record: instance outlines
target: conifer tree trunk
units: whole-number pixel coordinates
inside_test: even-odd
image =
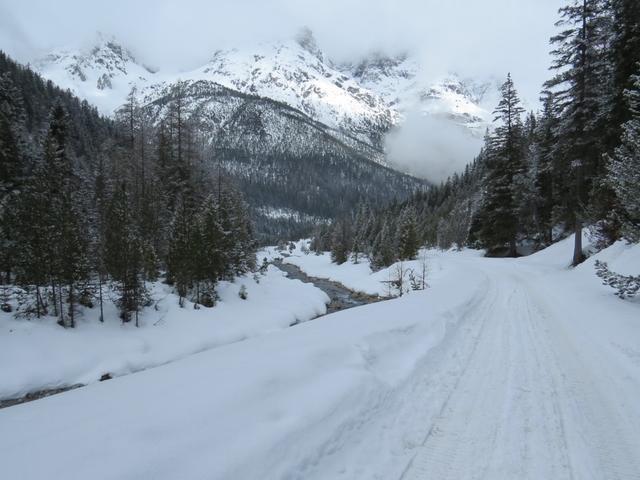
[[[576,217],[575,231],[574,252],[572,264],[573,266],[577,266],[579,264],[584,260],[582,250],[582,224],[580,220]]]
[[[583,180],[584,172],[583,172],[585,160],[581,158],[576,164],[576,202],[574,215],[575,223],[574,236],[575,234],[572,265],[576,266],[583,261],[582,244],[582,222],[579,210],[581,208],[582,200]],[[583,0],[582,21],[582,32],[581,30],[582,43],[580,46],[580,61],[581,65],[580,80],[580,105],[584,105],[586,98],[586,52],[587,30],[587,1]],[[582,113],[579,118],[581,121],[581,131],[583,129],[585,119]]]
[[[39,285],[36,285],[36,304],[37,318],[40,318],[41,314],[40,307],[40,289]]]
[[[58,295],[59,305],[60,311],[59,309],[60,316],[60,320],[63,326],[66,326],[64,317],[63,298],[62,286],[60,284]]]
[[[70,326],[71,328],[75,328],[74,307],[74,287],[73,283],[69,283],[69,312]]]
[[[102,273],[100,273],[99,276],[99,293],[100,313],[100,322],[104,323],[104,319],[103,300],[103,292],[102,288],[103,286],[103,282]]]
[[[52,279],[51,283],[52,293],[52,298],[54,309],[54,316],[58,317],[58,308],[56,290],[56,286],[54,281]]]

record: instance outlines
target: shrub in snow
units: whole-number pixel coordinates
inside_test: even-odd
[[[269,264],[267,257],[264,257],[261,265],[259,269],[259,272],[264,275],[266,274]]]
[[[239,292],[239,297],[244,300],[246,300],[248,296],[248,294],[245,284],[241,285]]]
[[[218,296],[214,285],[210,284],[204,284],[199,293],[199,304],[205,307],[210,308],[214,307],[217,304]]]
[[[632,297],[638,294],[640,290],[640,276],[626,276],[610,271],[606,262],[595,261],[596,275],[602,279],[604,284],[609,286],[617,290],[616,295],[622,299]]]
[[[80,293],[79,300],[78,298],[78,303],[83,306],[89,308],[93,308],[94,305],[93,300],[93,296],[92,292],[88,289],[83,289]]]

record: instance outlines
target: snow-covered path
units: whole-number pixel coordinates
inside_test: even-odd
[[[474,252],[430,254],[432,288],[398,299],[348,310],[299,326],[208,351],[160,367],[0,411],[0,473],[8,478],[185,479],[389,480],[402,479],[573,479],[577,480],[640,479],[640,306],[637,301],[619,301],[593,275],[593,259],[573,271],[563,266],[571,245],[568,241],[528,258],[515,260],[484,259]],[[618,245],[598,255],[615,268],[640,266],[640,248]]]
[[[490,270],[486,297],[466,322],[473,341],[467,357],[463,359],[451,391],[429,429],[427,436],[403,474],[402,479],[495,479],[524,478],[583,479],[640,479],[640,419],[637,401],[615,388],[614,380],[621,375],[614,362],[592,344],[587,346],[575,333],[580,330],[564,305],[573,305],[565,290],[560,297],[548,289],[537,288],[542,278],[514,261]],[[570,331],[566,329],[567,320],[574,322]],[[443,369],[457,368],[444,362]]]

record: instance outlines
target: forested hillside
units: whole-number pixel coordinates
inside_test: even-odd
[[[495,110],[495,128],[487,133],[482,151],[461,175],[455,175],[443,184],[386,209],[377,209],[371,204],[360,207],[350,217],[320,231],[316,236],[318,248],[333,248],[340,260],[346,260],[350,251],[354,257],[365,253],[381,268],[398,259],[412,258],[420,244],[436,245],[443,248],[468,246],[485,247],[490,255],[517,256],[543,248],[575,232],[576,243],[571,263],[577,266],[584,258],[581,231],[587,227],[601,248],[620,238],[637,241],[640,225],[640,67],[640,3],[626,0],[583,0],[561,8],[558,26],[561,33],[552,38],[553,74],[542,90],[542,111],[526,113],[520,101],[515,80],[508,76],[501,89],[501,99]]]
[[[171,130],[171,118],[178,116],[183,120],[188,151],[196,153],[203,168],[217,174],[222,172],[238,186],[254,209],[253,216],[260,240],[264,242],[307,235],[315,223],[328,221],[347,212],[360,201],[382,204],[405,199],[415,192],[426,188],[427,182],[391,169],[373,160],[384,153],[352,136],[332,129],[290,106],[270,99],[242,93],[209,81],[180,81],[152,91],[139,100],[135,90],[130,93],[125,109],[133,113],[133,128],[137,133],[150,126],[167,131]]]
[[[188,151],[183,120],[179,116],[173,119],[170,135],[162,129],[136,130],[131,110],[123,109],[115,121],[105,120],[91,107],[1,55],[0,60],[0,163],[3,169],[0,195],[2,283],[20,285],[24,291],[21,313],[39,316],[46,314],[57,315],[64,326],[74,326],[77,305],[99,303],[102,321],[103,292],[106,283],[117,291],[122,321],[130,321],[148,301],[146,283],[157,278],[161,269],[166,271],[166,281],[175,285],[179,297],[194,296],[195,302],[212,306],[215,302],[215,285],[218,280],[230,278],[254,268],[255,242],[247,207],[241,195],[228,181],[214,177],[194,160],[193,152]],[[13,308],[5,301],[3,309]]]

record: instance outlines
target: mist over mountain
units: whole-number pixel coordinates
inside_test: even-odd
[[[474,145],[490,123],[490,109],[496,94],[496,82],[493,78],[473,79],[450,73],[435,80],[427,79],[418,59],[405,53],[391,57],[378,52],[350,62],[336,62],[323,52],[310,29],[304,28],[286,41],[264,42],[248,47],[214,51],[206,63],[190,71],[155,70],[112,35],[98,34],[91,46],[58,48],[33,60],[32,64],[42,75],[96,105],[103,114],[111,117],[122,104],[133,87],[142,102],[154,100],[155,93],[180,82],[211,82],[244,94],[255,95],[287,104],[328,127],[333,135],[374,161],[435,181],[458,170],[471,160],[476,152],[456,149],[446,153],[447,162],[433,156],[442,148],[422,141],[426,155],[405,154],[403,149],[395,149],[395,142],[386,140],[387,133],[394,131],[394,136],[411,134],[411,128],[404,132],[403,128],[406,118],[430,118],[440,127],[463,133],[464,143]],[[429,162],[440,161],[439,175],[429,178]]]

